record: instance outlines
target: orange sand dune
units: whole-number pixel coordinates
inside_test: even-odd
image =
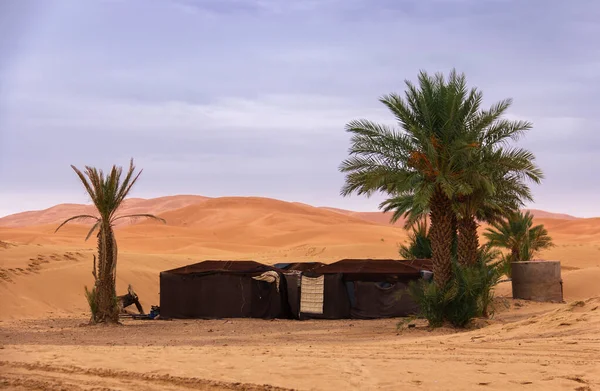
[[[572,220],[579,219],[578,217],[572,216],[567,214],[555,213],[545,211],[536,209],[525,209],[527,210],[536,218],[555,219],[568,220]]]
[[[54,224],[59,224],[69,217],[81,214],[90,214],[95,215],[95,210],[92,205],[74,204],[60,204],[44,210],[36,211],[28,211],[7,216],[0,218],[0,227],[23,227],[35,225]],[[192,195],[178,195],[174,196],[168,196],[151,199],[133,198],[125,200],[119,214],[124,215],[140,213],[159,214],[169,210],[176,209],[192,204],[201,202],[208,199],[207,197]],[[121,224],[125,224],[130,223],[125,218]]]
[[[385,225],[392,225],[400,227],[404,226],[405,219],[401,218],[395,222],[391,223],[392,212],[358,212],[335,208],[327,207],[320,207],[323,209],[329,210],[346,215],[354,217],[368,221],[378,224]]]
[[[297,220],[318,225],[327,225],[341,223],[365,223],[359,219],[345,216],[334,212],[296,203],[292,203],[273,199],[256,197],[221,197],[207,200],[199,204],[192,205],[179,209],[166,212],[160,216],[167,220],[169,225],[184,226],[209,226],[226,224],[232,226],[243,224],[252,224],[264,226],[275,226],[280,224],[293,225]]]
[[[174,196],[147,200],[131,199],[121,213],[153,212],[166,219],[166,225],[152,221],[147,221],[116,227],[119,252],[119,288],[122,292],[129,282],[140,292],[144,305],[158,303],[158,273],[162,270],[209,258],[218,259],[254,259],[270,263],[285,261],[318,261],[330,262],[347,257],[389,258],[398,256],[398,245],[406,240],[407,234],[402,228],[385,223],[386,215],[357,213],[257,197],[225,197],[212,199],[194,196]],[[91,283],[91,262],[95,247],[95,236],[84,242],[89,226],[69,225],[54,234],[59,221],[83,206],[62,205],[39,213],[32,221],[44,222],[36,225],[9,227],[5,224],[22,224],[28,219],[11,216],[4,219],[5,226],[0,226],[0,239],[4,243],[0,248],[0,306],[11,310],[0,312],[0,317],[34,316],[52,311],[66,314],[86,311],[82,286]],[[600,275],[600,219],[572,219],[542,218],[535,221],[545,224],[556,243],[555,247],[539,255],[543,258],[560,260],[563,267],[566,297],[579,299],[600,294],[600,288],[593,283]]]
[[[0,219],[0,389],[92,389],[100,386],[117,389],[275,390],[241,383],[267,384],[296,389],[378,389],[419,388],[437,390],[504,389],[589,390],[600,385],[600,352],[597,335],[600,330],[600,219],[536,218],[536,222],[545,224],[557,246],[540,254],[540,258],[561,260],[566,304],[535,303],[507,300],[511,294],[510,282],[501,283],[496,289],[497,301],[495,318],[477,321],[473,329],[459,332],[446,328],[430,332],[420,320],[414,328],[396,332],[396,320],[348,321],[264,321],[260,320],[126,321],[122,328],[78,327],[90,317],[83,287],[93,285],[92,261],[95,250],[95,236],[84,242],[89,225],[69,225],[55,234],[57,223],[86,206],[62,206]],[[401,227],[389,225],[386,214],[349,212],[255,197],[229,197],[213,199],[174,196],[151,200],[130,199],[123,213],[155,212],[168,220],[166,225],[151,221],[122,225],[115,229],[118,245],[117,290],[120,295],[132,284],[145,310],[159,303],[159,272],[206,259],[253,259],[268,263],[291,261],[333,261],[343,258],[397,258],[397,246],[408,237]]]

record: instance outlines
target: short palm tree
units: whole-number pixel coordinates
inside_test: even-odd
[[[537,252],[554,246],[551,238],[543,225],[533,225],[533,215],[528,211],[524,213],[521,211],[512,214],[506,219],[495,222],[492,227],[487,229],[484,235],[488,240],[489,245],[495,247],[508,249],[510,252],[506,260],[508,265],[512,262],[517,262],[530,261]],[[510,275],[510,267],[508,269]]]
[[[340,170],[346,174],[345,183],[340,193],[345,196],[353,193],[369,195],[380,191],[394,199],[397,217],[404,214],[414,216],[428,210],[431,223],[430,230],[435,284],[442,289],[451,278],[451,248],[455,230],[453,224],[455,217],[452,208],[452,199],[460,194],[468,194],[473,190],[466,178],[465,168],[474,169],[466,164],[471,149],[476,148],[476,134],[469,130],[472,123],[485,120],[480,114],[481,94],[475,89],[467,90],[465,76],[452,71],[447,79],[441,73],[431,77],[425,72],[419,72],[418,87],[406,80],[405,98],[392,93],[379,99],[395,116],[399,125],[399,129],[365,120],[354,120],[347,124],[346,131],[352,134],[349,156],[340,166]]]
[[[399,247],[399,254],[405,259],[431,259],[432,255],[431,242],[429,234],[427,218],[426,217],[419,220],[410,227],[409,238],[408,243]]]
[[[94,224],[86,236],[85,241],[98,229],[98,258],[94,265],[93,273],[95,280],[94,288],[88,298],[92,312],[92,323],[98,323],[105,322],[114,323],[118,322],[118,309],[116,297],[116,287],[117,245],[114,234],[113,227],[116,221],[127,218],[131,219],[148,218],[166,222],[162,219],[150,214],[137,214],[116,216],[116,213],[142,172],[142,169],[135,175],[135,167],[132,159],[127,173],[121,181],[122,168],[114,166],[106,177],[102,171],[86,165],[85,174],[75,167],[71,166],[78,176],[91,199],[97,211],[97,215],[77,215],[66,220],[57,228],[55,232],[69,222],[91,220]]]

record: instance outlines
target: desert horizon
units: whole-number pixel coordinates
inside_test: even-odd
[[[142,212],[155,214],[166,220],[166,224],[152,221],[131,221],[117,226],[115,231],[120,254],[117,288],[122,293],[130,283],[139,293],[145,308],[158,303],[158,275],[160,271],[208,259],[224,259],[231,260],[250,259],[272,264],[283,261],[319,261],[328,263],[345,258],[399,258],[398,245],[406,242],[408,236],[401,221],[389,224],[389,214],[378,212],[356,212],[328,207],[319,207],[258,197],[229,197],[211,198],[200,196],[183,195],[145,199],[133,198],[126,201],[120,214]],[[83,241],[90,225],[72,224],[54,233],[58,225],[70,216],[91,211],[91,205],[68,204],[55,206],[42,211],[31,211],[0,218],[2,291],[0,320],[46,313],[61,314],[85,313],[86,307],[82,287],[92,283],[91,260],[96,248],[94,237]],[[582,299],[600,295],[600,288],[585,283],[600,277],[600,218],[576,218],[533,209],[536,224],[544,224],[557,246],[540,253],[538,258],[561,261],[565,283],[565,297],[569,300]],[[28,296],[28,305],[24,306],[15,298]],[[55,281],[71,288],[62,289],[46,280]],[[478,230],[482,233],[487,226],[483,223]],[[498,290],[509,295],[505,287]]]
[[[509,390],[600,391],[600,172],[596,157],[600,150],[599,61],[600,2],[456,0],[164,0],[144,1],[0,0],[0,391],[174,391]]]
[[[295,204],[306,205],[329,210],[336,211],[347,214],[357,213],[366,214],[375,214],[384,216],[390,213],[381,212],[377,207],[365,208],[361,208],[361,210],[356,210],[352,208],[342,208],[338,206],[317,204],[306,202],[282,199],[265,195],[258,195],[254,194],[242,195],[208,196],[195,194],[171,194],[153,197],[130,197],[126,199],[123,207],[141,209],[147,205],[159,211],[164,211],[176,208],[176,204],[182,206],[199,202],[209,199],[228,198],[247,198],[272,199]],[[18,210],[0,215],[0,225],[5,226],[27,225],[31,223],[26,221],[21,223],[14,222],[21,218],[25,218],[45,212],[46,213],[58,210],[67,210],[64,208],[74,208],[71,210],[79,210],[86,211],[93,210],[91,203],[64,202],[45,207],[41,207],[29,209]],[[600,216],[576,216],[565,212],[550,210],[544,210],[533,207],[524,207],[523,211],[529,211],[539,218],[556,218],[568,220],[577,219],[595,218]],[[159,204],[159,206],[151,204]]]
[[[39,388],[74,387],[76,380],[90,385],[103,378],[115,389],[142,386],[148,389],[272,389],[286,389],[389,388],[400,383],[390,378],[392,363],[399,359],[407,363],[408,376],[399,382],[405,386],[444,390],[451,380],[455,389],[523,387],[531,384],[548,389],[576,389],[598,383],[597,338],[600,288],[596,282],[600,277],[600,219],[562,219],[560,214],[544,212],[534,221],[546,225],[557,246],[540,254],[541,259],[561,260],[565,304],[540,303],[511,300],[510,281],[496,286],[496,316],[461,332],[445,327],[431,333],[423,322],[398,334],[395,319],[334,321],[195,320],[166,322],[156,321],[124,321],[124,330],[87,330],[78,326],[90,317],[82,286],[92,286],[92,257],[96,250],[95,238],[83,241],[90,226],[75,224],[54,232],[59,222],[73,214],[90,210],[86,205],[60,205],[40,212],[29,212],[0,219],[0,328],[4,331],[0,344],[8,361],[1,365],[6,385],[22,385],[19,376],[37,379]],[[167,225],[146,220],[117,226],[115,231],[119,247],[117,294],[123,294],[131,283],[145,310],[159,303],[158,272],[208,259],[255,260],[265,263],[315,261],[329,263],[344,258],[398,258],[398,244],[406,241],[407,233],[400,225],[390,225],[384,213],[365,213],[252,197],[203,198],[194,195],[150,200],[129,199],[122,212],[131,212],[142,206],[167,220]],[[308,350],[307,340],[314,345],[300,361],[307,372],[321,366],[332,368],[333,373],[317,373],[318,387],[309,376],[302,380],[285,375],[296,368],[295,352]],[[485,369],[460,381],[449,379],[455,370],[470,372],[477,368]],[[138,353],[166,358],[142,368]],[[339,378],[332,374],[358,365],[364,370]],[[175,371],[167,361],[198,363],[204,368],[198,372],[196,365],[182,364]],[[436,377],[428,374],[426,362],[442,369]],[[543,371],[546,365],[562,368],[553,374]],[[329,338],[332,332],[345,337],[345,343]],[[267,348],[261,341],[266,337],[278,343]],[[458,360],[454,348],[472,358]],[[577,360],[587,360],[583,369],[573,363]],[[520,355],[522,364],[512,358],[515,351]],[[257,361],[252,359],[258,350],[263,358]],[[345,355],[331,353],[344,348]],[[408,353],[414,362],[405,360]]]

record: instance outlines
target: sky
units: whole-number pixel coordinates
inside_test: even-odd
[[[131,157],[143,172],[130,196],[147,198],[175,194],[196,194],[208,196],[261,196],[364,211],[376,210],[382,197],[339,196],[344,177],[337,169],[347,155],[349,140],[344,125],[359,117],[393,125],[394,119],[378,100],[383,94],[404,92],[404,80],[415,80],[419,70],[447,73],[452,67],[467,75],[469,86],[481,89],[487,106],[501,99],[514,98],[509,117],[530,120],[534,127],[519,144],[533,152],[546,177],[541,185],[533,185],[536,208],[584,217],[600,216],[600,42],[600,2],[594,0],[245,0],[1,0],[0,5],[0,216],[64,203],[90,201],[70,165],[109,168],[114,164],[127,166]]]

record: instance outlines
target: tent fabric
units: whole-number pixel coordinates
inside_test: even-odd
[[[414,313],[416,307],[406,292],[408,282],[422,277],[423,271],[431,271],[431,262],[427,260],[409,260],[345,259],[329,265],[318,262],[306,262],[278,264],[279,268],[252,261],[218,261],[210,260],[166,271],[160,273],[160,299],[161,315],[167,318],[234,318],[238,317],[316,319],[373,318],[403,316]],[[308,288],[313,278],[319,278],[318,299],[312,301],[318,308],[308,308],[306,298],[312,293],[305,290],[303,306],[303,287]]]
[[[326,264],[319,262],[299,262],[295,263],[283,263],[275,264],[274,267],[287,271],[296,271],[305,272],[314,271],[322,267],[326,266]]]
[[[300,319],[320,318],[331,319],[356,318],[364,319],[394,317],[404,316],[416,313],[417,308],[407,290],[409,281],[421,278],[423,270],[428,271],[432,268],[430,260],[358,259],[344,259],[334,263],[311,268],[299,266],[295,268],[307,270],[301,273],[309,277],[324,276],[324,293],[323,314],[318,314],[300,311]],[[296,297],[302,293],[302,284],[298,289],[300,294],[288,295]]]
[[[408,293],[408,284],[401,282],[397,282],[393,284],[382,284],[375,282],[355,281],[351,283],[353,288],[354,298],[351,310],[351,318],[364,319],[384,318],[406,316],[412,315],[417,313],[418,307]]]
[[[300,298],[300,310],[302,313],[319,314],[323,314],[324,300],[324,275],[318,277],[314,277],[301,276],[301,286],[302,288]]]
[[[300,319],[300,295],[301,273],[284,272],[284,278],[286,282],[287,292],[287,301],[289,309],[289,312],[292,318],[296,319]]]
[[[198,273],[216,273],[220,272],[237,273],[252,273],[261,274],[267,271],[278,271],[275,267],[268,266],[254,261],[244,260],[237,261],[225,260],[218,261],[214,260],[208,260],[194,264],[174,269],[165,271],[163,273],[187,274]]]
[[[344,319],[350,317],[350,303],[348,294],[346,291],[344,282],[341,275],[323,275],[323,296],[322,313],[301,312],[301,306],[302,284],[303,274],[298,272],[286,272],[284,275],[287,286],[287,298],[291,317],[295,319]]]
[[[329,275],[323,275],[324,278],[323,313],[321,314],[308,313],[300,312],[299,317],[301,319],[343,319],[350,318],[350,300],[345,287],[345,283],[341,274],[331,274]],[[303,287],[301,285],[300,291],[301,293]]]
[[[161,316],[168,318],[273,318],[289,316],[287,300],[287,285],[275,268],[252,261],[207,261],[171,270],[160,273],[160,300]],[[253,279],[268,271],[277,272],[280,279],[280,293],[277,284]]]
[[[264,281],[270,283],[274,283],[277,291],[278,293],[280,290],[280,274],[275,271],[268,271],[254,277],[251,277],[255,280],[260,281]]]
[[[384,259],[344,259],[337,262],[323,266],[315,270],[317,272],[321,274],[331,274],[335,273],[354,274],[383,274],[404,275],[412,277],[420,277],[420,270],[432,270],[431,260],[406,260]]]

